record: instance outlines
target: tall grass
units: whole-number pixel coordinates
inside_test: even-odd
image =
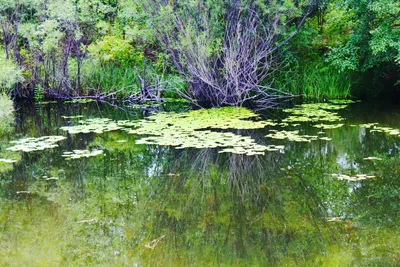
[[[319,65],[311,65],[311,64],[296,68],[295,70],[285,71],[278,76],[274,84],[275,87],[283,91],[308,98],[319,99],[328,98],[335,99],[346,98],[350,97],[351,89],[351,82],[348,74],[340,73],[333,69]]]
[[[87,88],[97,89],[101,89],[103,92],[107,92],[123,88],[127,88],[125,93],[130,93],[139,89],[139,82],[135,66],[124,66],[122,67],[111,64],[109,65],[100,66],[90,73],[88,75],[85,82]]]
[[[84,73],[84,77],[82,85],[84,92],[89,93],[92,91],[99,91],[103,93],[108,93],[117,91],[123,88],[125,89],[119,92],[120,97],[127,96],[140,91],[140,82],[138,76],[138,74],[152,86],[156,86],[157,82],[161,82],[162,96],[165,97],[179,97],[176,90],[184,91],[186,85],[180,77],[179,75],[172,73],[167,73],[163,74],[153,66],[149,64],[145,68],[142,66],[137,66],[128,64],[121,66],[114,64],[104,64],[85,66]]]

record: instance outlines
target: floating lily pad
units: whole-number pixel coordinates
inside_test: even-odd
[[[326,137],[321,137],[318,139],[328,141],[332,140],[332,138]]]
[[[97,156],[103,154],[103,150],[91,150],[93,151],[85,150],[74,150],[71,152],[69,151],[63,152],[62,158],[63,157],[67,160],[85,158]]]
[[[375,176],[373,175],[362,174],[358,174],[354,176],[350,176],[342,174],[332,174],[332,176],[333,176],[340,180],[355,181],[361,181],[363,180],[375,178]]]
[[[333,100],[329,100],[330,103],[335,104],[347,104],[356,103],[355,101],[351,100],[350,100],[334,99]]]
[[[376,160],[381,161],[382,159],[383,158],[373,157],[365,157],[367,158],[363,158],[363,160],[369,160],[373,161]]]
[[[359,127],[364,128],[371,128],[379,124],[376,122],[374,123],[370,123],[360,124]],[[354,126],[356,126],[355,124]]]
[[[310,142],[318,139],[318,136],[302,135],[300,135],[298,130],[294,131],[287,131],[269,130],[273,133],[271,133],[265,136],[267,137],[275,139],[286,139],[290,141],[301,142]]]
[[[339,128],[345,125],[343,124],[316,124],[318,125],[313,125],[313,127],[326,130],[329,129],[334,129]]]
[[[7,148],[7,150],[14,151],[32,152],[39,151],[46,149],[58,147],[57,142],[67,139],[63,136],[42,136],[44,137],[32,138],[25,138],[15,141],[11,141],[10,143],[15,145],[11,147]]]
[[[389,127],[382,127],[374,125],[370,131],[371,132],[381,132],[390,135],[396,136],[400,136],[400,130],[398,129],[393,128]]]
[[[66,126],[59,128],[71,134],[84,133],[100,133],[123,129],[121,128],[124,128],[116,122],[113,121],[107,118],[92,118],[94,119],[80,120],[78,123],[81,125],[70,126]]]
[[[0,158],[0,162],[7,163],[15,163],[18,161],[16,160],[10,159]]]
[[[291,115],[281,121],[288,123],[295,122],[312,122],[327,121],[331,122],[345,120],[336,113],[330,110],[338,110],[343,109],[347,107],[347,105],[336,105],[325,103],[316,103],[312,104],[308,104],[298,105],[293,108],[283,110]]]
[[[136,123],[135,128],[129,131],[130,134],[145,135],[149,136],[140,139],[135,142],[138,144],[152,144],[166,146],[173,146],[177,149],[194,148],[225,148],[219,153],[229,153],[253,155],[260,154],[264,154],[270,147],[258,144],[251,137],[243,136],[229,132],[223,132],[211,131],[211,129],[221,129],[225,130],[232,129],[259,129],[268,126],[275,126],[277,123],[270,120],[265,121],[257,120],[259,116],[248,109],[242,108],[227,107],[223,108],[205,109],[196,110],[184,113],[158,113]]]

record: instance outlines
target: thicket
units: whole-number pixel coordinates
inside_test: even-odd
[[[382,0],[366,1],[352,0],[348,1],[340,0],[323,0],[314,16],[309,18],[301,31],[282,54],[283,60],[287,63],[277,78],[275,86],[283,88],[290,92],[311,97],[346,97],[350,96],[361,97],[375,96],[381,93],[400,92],[400,2],[392,0]]]
[[[228,105],[241,105],[246,102],[252,102],[262,106],[269,105],[274,99],[287,93],[312,97],[346,97],[356,94],[377,94],[379,88],[398,88],[400,78],[400,2],[393,0],[359,1],[355,0],[307,0],[297,1],[277,0],[265,1],[215,0],[172,1],[160,0],[23,0],[16,1],[0,0],[0,88],[18,97],[47,97],[66,98],[81,95],[89,95],[95,97],[116,97],[129,96],[135,101],[158,100],[162,97],[171,94],[199,101],[213,106]]]

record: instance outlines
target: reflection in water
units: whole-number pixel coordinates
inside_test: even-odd
[[[342,128],[327,130],[327,135],[332,141],[319,140],[308,143],[296,143],[285,141],[285,153],[273,152],[255,156],[220,154],[217,149],[191,149],[177,150],[171,147],[135,145],[137,137],[120,130],[102,134],[88,134],[68,135],[68,139],[60,143],[59,149],[52,149],[41,152],[23,153],[20,161],[12,165],[13,169],[0,173],[0,241],[4,248],[0,255],[0,265],[84,265],[128,266],[135,265],[199,266],[210,265],[336,266],[349,265],[397,265],[399,260],[398,241],[399,180],[400,174],[397,139],[348,125],[366,121],[357,121],[357,116],[350,114],[348,123]],[[118,120],[138,118],[141,114],[132,115],[93,103],[89,105],[58,105],[41,108],[41,114],[31,114],[34,110],[23,107],[17,113],[16,137],[65,134],[58,128],[74,123],[73,119],[64,119],[60,116],[105,117]],[[105,154],[94,157],[67,161],[62,156],[63,152],[76,149],[101,149]],[[333,177],[332,173],[373,173],[378,177],[374,180],[359,182],[340,181]],[[242,135],[250,135],[260,144],[276,143],[263,137],[269,132],[262,130],[241,132]],[[302,124],[302,131],[313,135],[320,130]],[[362,160],[369,156],[379,156],[385,160],[377,162]],[[2,137],[2,150],[9,140]]]

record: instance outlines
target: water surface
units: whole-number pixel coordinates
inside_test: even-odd
[[[0,163],[0,266],[230,266],[400,266],[399,210],[400,177],[399,136],[371,130],[365,123],[379,123],[380,127],[400,128],[400,109],[382,104],[354,103],[336,112],[344,119],[342,127],[324,130],[325,140],[318,139],[310,142],[298,142],[267,138],[273,130],[298,131],[303,134],[319,136],[320,129],[313,127],[317,122],[271,126],[254,130],[221,130],[251,137],[260,145],[284,145],[285,149],[266,151],[264,155],[248,155],[220,153],[221,148],[193,148],[179,149],[169,146],[135,144],[142,137],[119,129],[103,133],[85,133],[69,134],[61,127],[79,124],[80,119],[101,118],[136,121],[149,115],[152,108],[120,108],[94,102],[85,104],[16,105],[15,129],[0,134],[0,156],[19,159],[14,163]],[[6,149],[12,146],[11,141],[26,137],[54,136],[66,136],[56,147],[36,152],[11,152]],[[74,150],[102,150],[101,154],[92,157],[68,160],[63,155]],[[284,111],[264,111],[262,119],[280,122],[288,116]],[[352,177],[365,174],[374,177],[357,181],[339,179],[337,175]],[[174,105],[158,108],[183,112],[189,107]],[[366,160],[369,156],[380,159]]]

